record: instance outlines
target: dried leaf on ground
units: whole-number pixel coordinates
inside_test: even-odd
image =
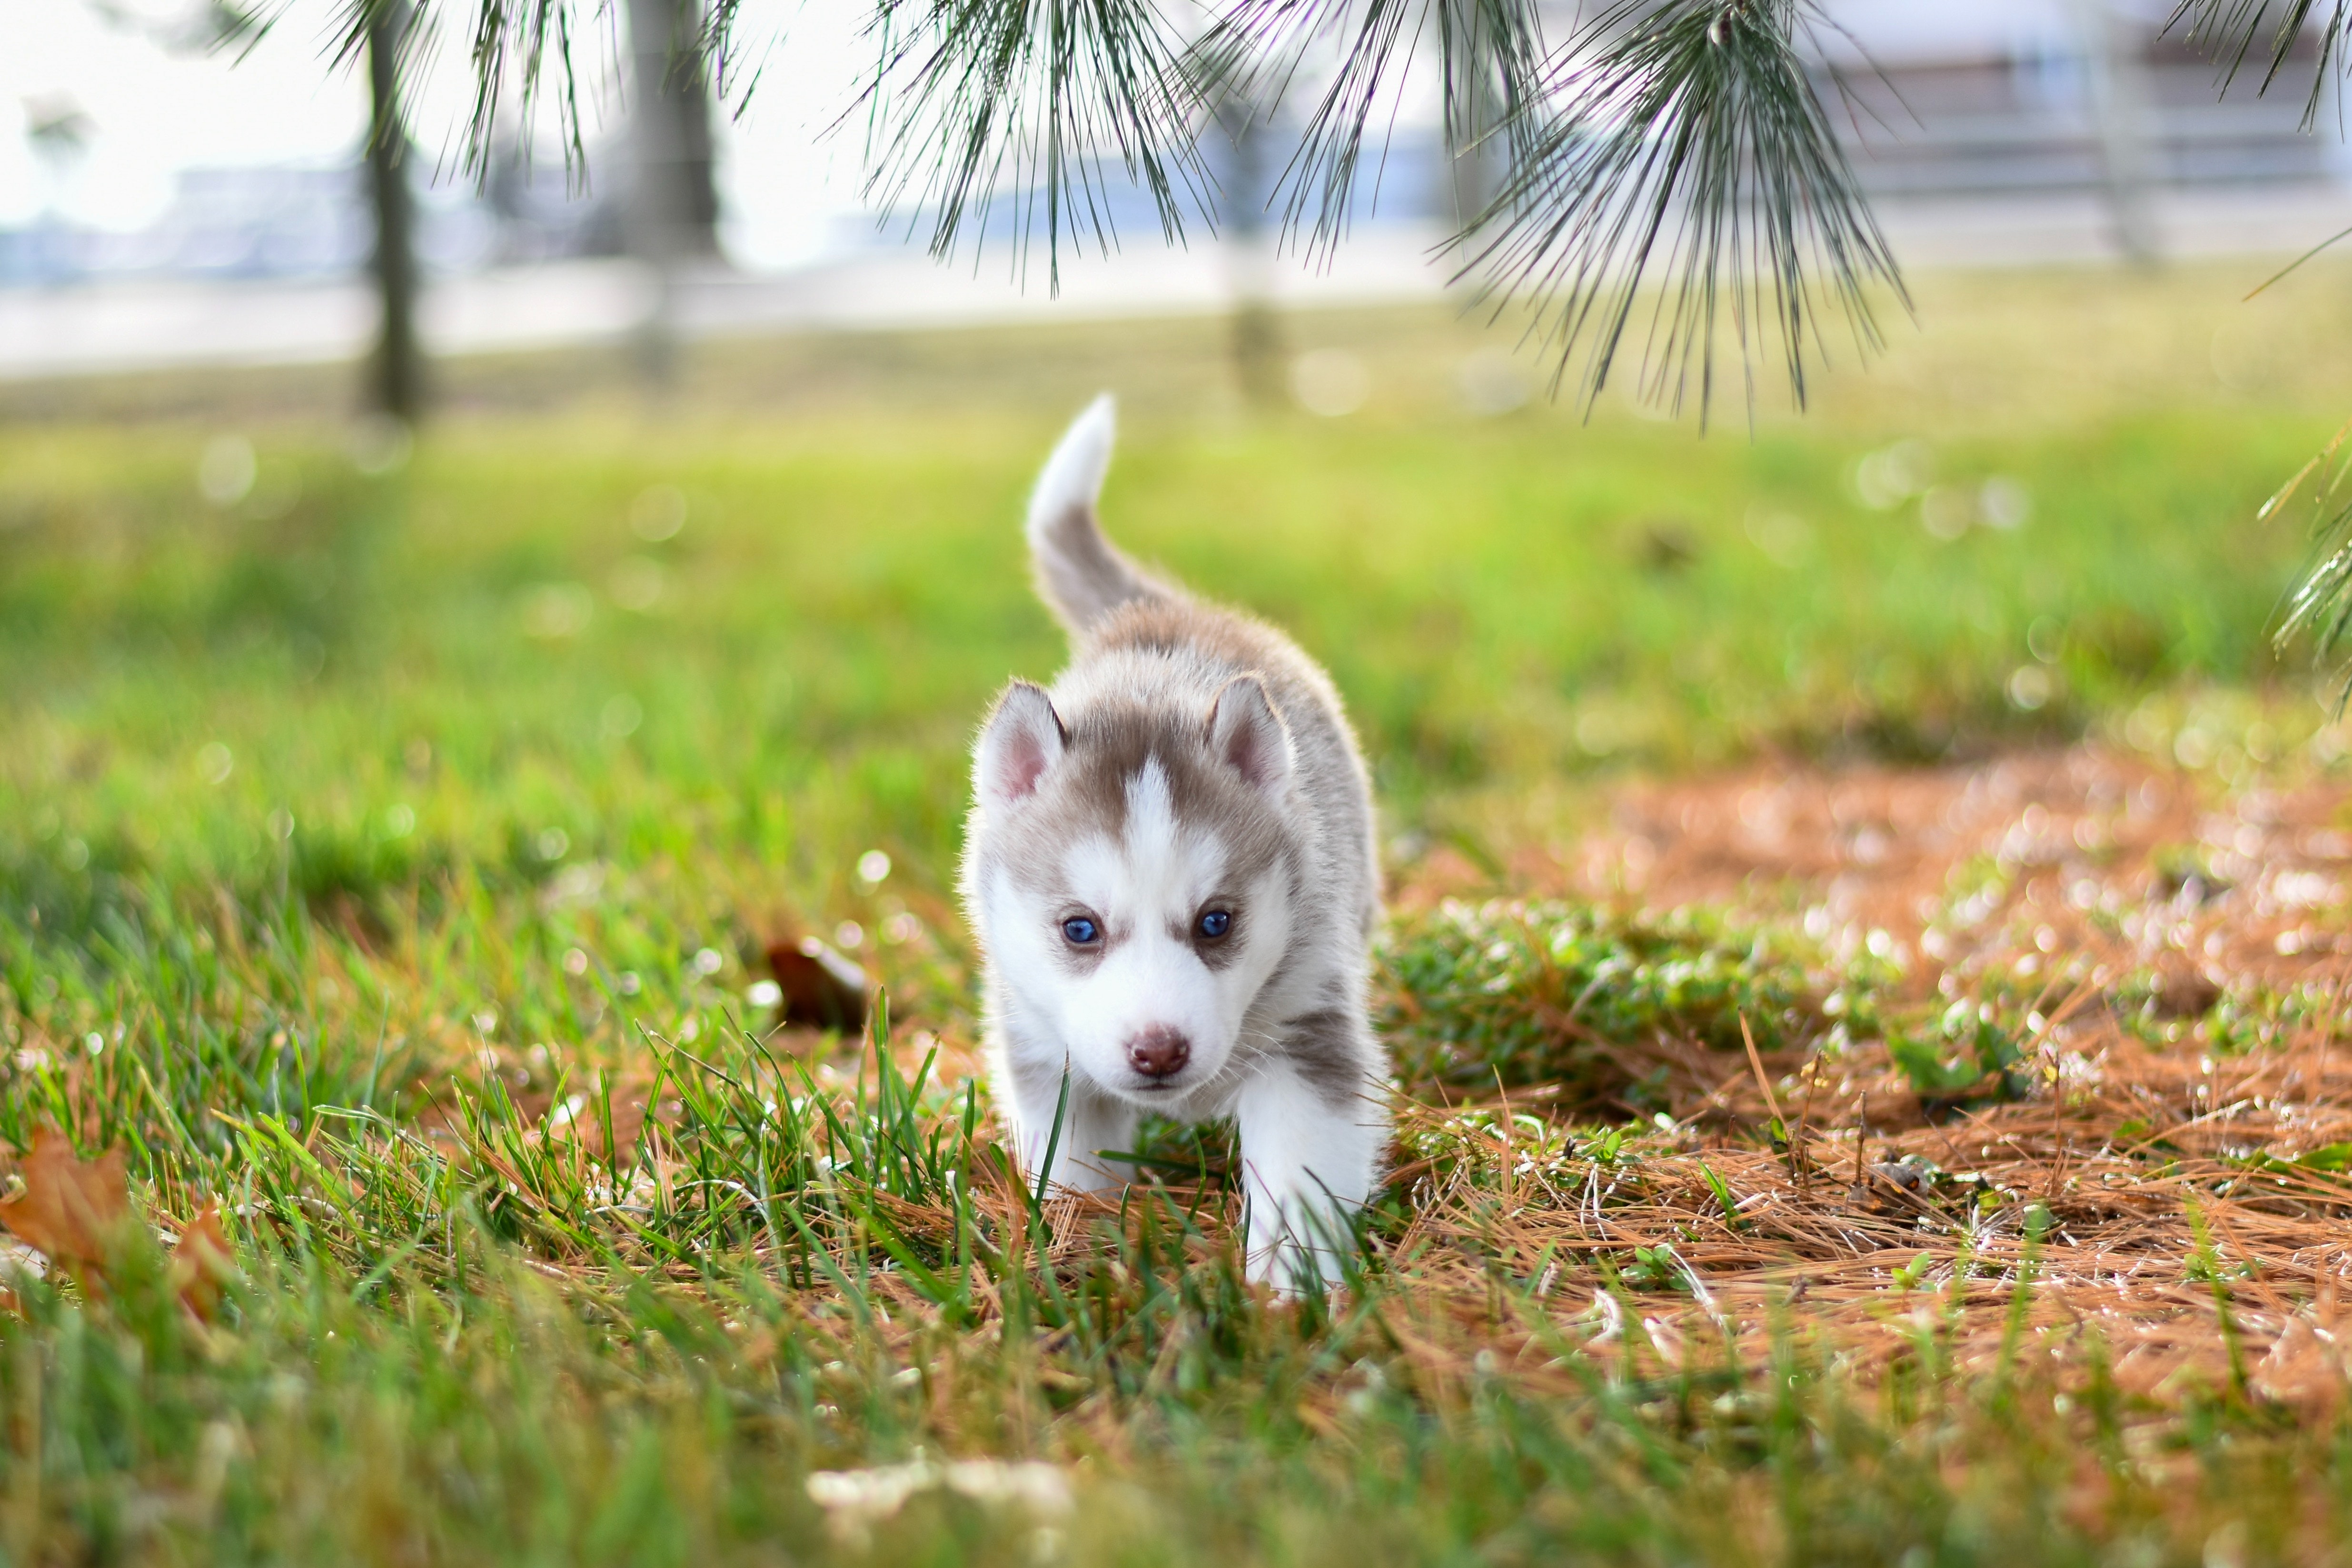
[[[778,1022],[852,1035],[866,1026],[871,982],[861,968],[835,948],[812,935],[797,939],[780,938],[767,944],[766,959],[782,995]]]
[[[63,1133],[47,1129],[38,1131],[21,1165],[25,1192],[0,1201],[0,1224],[59,1265],[79,1274],[101,1267],[120,1243],[126,1228],[134,1224],[121,1150],[112,1148],[93,1161],[80,1160]]]
[[[216,1321],[225,1287],[237,1278],[232,1251],[222,1226],[218,1203],[209,1201],[183,1230],[172,1254],[171,1280],[183,1305],[201,1321]]]

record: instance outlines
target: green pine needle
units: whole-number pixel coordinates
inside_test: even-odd
[[[2288,0],[2282,5],[2268,0],[2178,0],[2165,23],[2164,33],[2179,33],[2192,48],[2215,59],[2221,68],[2221,86],[2225,91],[2258,50],[2269,56],[2258,90],[2266,94],[2289,66],[2299,41],[2308,38],[2315,44],[2315,60],[2304,111],[2305,129],[2315,128],[2331,69],[2342,68],[2348,36],[2352,36],[2352,0],[2330,0],[2322,21],[2318,0]]]
[[[1467,249],[1472,265],[1538,309],[1542,333],[1589,398],[1601,392],[1630,343],[1643,348],[1643,394],[1680,408],[1694,394],[1704,411],[1719,385],[1719,320],[1725,312],[1753,396],[1752,361],[1775,341],[1794,396],[1805,399],[1809,355],[1822,352],[1823,313],[1842,313],[1862,350],[1878,345],[1871,289],[1882,285],[1908,309],[1896,264],[1864,200],[1810,78],[1799,43],[1819,18],[1809,0],[1622,0],[1594,18],[1556,58],[1550,87],[1555,114],[1496,199],[1485,241]]]
[[[999,197],[1010,196],[1017,253],[1043,238],[1051,287],[1058,289],[1061,247],[1074,238],[1108,252],[1116,237],[1108,204],[1108,165],[1115,163],[1149,192],[1166,238],[1180,238],[1186,205],[1206,205],[1211,184],[1196,142],[1194,96],[1181,66],[1179,41],[1150,0],[878,0],[867,28],[877,59],[860,98],[867,118],[868,192],[887,214],[913,207],[930,226],[930,252],[942,259],[983,238],[976,232]]]

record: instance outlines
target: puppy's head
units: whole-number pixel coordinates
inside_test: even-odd
[[[1100,706],[1065,722],[1041,688],[1016,683],[984,726],[975,753],[975,915],[1020,1033],[1050,1037],[1077,1071],[1104,1090],[1139,1105],[1164,1104],[1218,1076],[1238,1048],[1244,1014],[1288,947],[1303,866],[1290,736],[1258,679],[1243,675],[1222,688],[1205,715]]]

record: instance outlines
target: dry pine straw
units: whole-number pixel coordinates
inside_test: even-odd
[[[1675,1125],[1631,1138],[1605,1163],[1538,1089],[1471,1107],[1402,1103],[1395,1186],[1410,1217],[1381,1248],[1394,1307],[1383,1323],[1433,1375],[1454,1375],[1476,1349],[1523,1378],[1570,1381],[1567,1346],[1615,1357],[1636,1376],[1720,1363],[1727,1341],[1751,1367],[1790,1331],[1869,1381],[1899,1356],[1928,1355],[1964,1373],[2014,1359],[2070,1381],[2101,1357],[2126,1395],[2243,1394],[2307,1410],[2333,1405],[2352,1372],[2352,1303],[2338,1300],[2352,1247],[2352,1177],[2259,1163],[2352,1139],[2352,1047],[2336,1037],[2344,962],[2334,956],[2351,843],[2339,831],[2340,785],[2215,796],[2197,781],[2089,747],[1943,771],[1802,775],[1768,770],[1622,795],[1610,827],[1574,846],[1521,856],[1511,879],[1531,893],[1759,906],[1852,943],[1885,930],[1907,967],[1904,991],[1922,1006],[2000,979],[2042,1019],[2024,1099],[1931,1117],[1874,1041],[1835,1058],[1789,1053],[1747,1061],[1664,1038],[1646,1047],[1669,1066]],[[2194,1014],[2221,994],[2300,985],[2327,1000],[2249,1053],[2217,1056],[2187,1021],[2163,1044],[2125,1026],[2118,981],[2155,976],[2158,1013]],[[1398,891],[1408,907],[1471,890],[1476,874],[1437,860]],[[1118,1211],[1067,1197],[1051,1205],[1063,1253]],[[1776,1152],[1761,1133],[1777,1111],[1796,1146]]]
[[[2099,1080],[2069,1092],[1857,1139],[1852,1115],[1822,1118],[1819,1094],[1796,1162],[1734,1125],[1706,1135],[1687,1128],[1628,1140],[1612,1163],[1573,1150],[1537,1118],[1404,1107],[1403,1144],[1443,1148],[1438,1159],[1403,1162],[1393,1174],[1411,1213],[1402,1233],[1382,1243],[1382,1331],[1423,1378],[1462,1379],[1474,1360],[1536,1388],[1580,1386],[1571,1346],[1637,1379],[1721,1367],[1728,1345],[1747,1367],[1766,1365],[1776,1340],[1791,1335],[1868,1387],[1896,1358],[1927,1356],[1962,1374],[1986,1374],[2012,1356],[2021,1371],[2072,1384],[2102,1355],[2119,1391],[2171,1403],[2187,1394],[2246,1395],[2314,1413],[2333,1406],[2351,1372],[2352,1302],[2337,1303],[2352,1237],[2352,1184],[2318,1173],[2252,1172],[2228,1151],[2352,1138],[2352,1058],[2313,1049],[2201,1068],[2116,1038],[2099,1056]],[[1121,1213],[1101,1198],[1051,1200],[1055,1258],[1066,1263]],[[933,1312],[887,1273],[872,1278],[898,1326],[910,1333]],[[1209,1223],[1195,1255],[1232,1244],[1237,1205],[1200,1205]],[[908,1231],[945,1230],[947,1217],[894,1203],[895,1219]],[[1920,1183],[1906,1153],[1973,1179]],[[2169,1109],[2163,1131],[2118,1137],[2117,1129]],[[2034,1207],[2047,1207],[2048,1231],[2030,1247],[2022,1228]],[[1664,1247],[1666,1269],[1642,1269],[1635,1249]],[[1738,1217],[1727,1216],[1707,1172],[1729,1193]],[[1194,1207],[1199,1194],[1176,1186],[1166,1200]],[[1009,1193],[986,1206],[1016,1214]],[[2181,1152],[2153,1152],[2158,1135]]]
[[[1661,1370],[1717,1355],[1727,1333],[1748,1359],[1790,1327],[1867,1373],[1932,1337],[1960,1370],[1997,1363],[2022,1302],[2017,1353],[2081,1370],[2097,1347],[2126,1394],[2231,1390],[2303,1407],[2333,1403],[2351,1371],[2352,1303],[2337,1305],[2352,1243],[2352,1177],[2252,1164],[2352,1139],[2352,1047],[2340,1037],[2347,789],[2326,782],[2229,792],[2110,750],[2089,746],[1938,771],[1751,772],[1622,794],[1604,829],[1517,858],[1511,878],[1522,889],[1663,906],[1704,901],[1790,919],[1850,950],[1877,933],[1907,965],[1902,993],[1921,1009],[2000,984],[2042,1019],[2027,1098],[1932,1120],[1874,1042],[1833,1059],[1787,1055],[1747,1064],[1668,1039],[1651,1046],[1670,1065],[1675,1130],[1628,1143],[1639,1159],[1620,1168],[1562,1153],[1527,1120],[1476,1119],[1480,1158],[1401,1172],[1416,1214],[1396,1253],[1414,1293],[1441,1297],[1457,1317],[1485,1318],[1497,1354],[1543,1363],[1566,1341],[1607,1346]],[[2320,1002],[2245,1055],[2217,1055],[2190,1019],[2221,997],[2293,989]],[[2179,1039],[2154,1045],[2125,1024],[2118,984],[2135,975]],[[1468,892],[1475,874],[1439,862],[1400,892],[1406,904]],[[1513,1330],[1496,1280],[1533,1283],[1544,1324]],[[1777,1110],[1799,1146],[1776,1153],[1759,1134]],[[1603,1284],[1657,1247],[1640,1289]],[[1463,1123],[1417,1105],[1404,1110],[1407,1129]],[[2024,1227],[2037,1206],[2050,1222],[2029,1264]]]

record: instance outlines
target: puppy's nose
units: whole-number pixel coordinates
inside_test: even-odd
[[[1164,1026],[1155,1026],[1140,1032],[1128,1042],[1127,1054],[1131,1064],[1140,1074],[1156,1079],[1168,1078],[1181,1070],[1190,1059],[1190,1042],[1181,1032]]]

